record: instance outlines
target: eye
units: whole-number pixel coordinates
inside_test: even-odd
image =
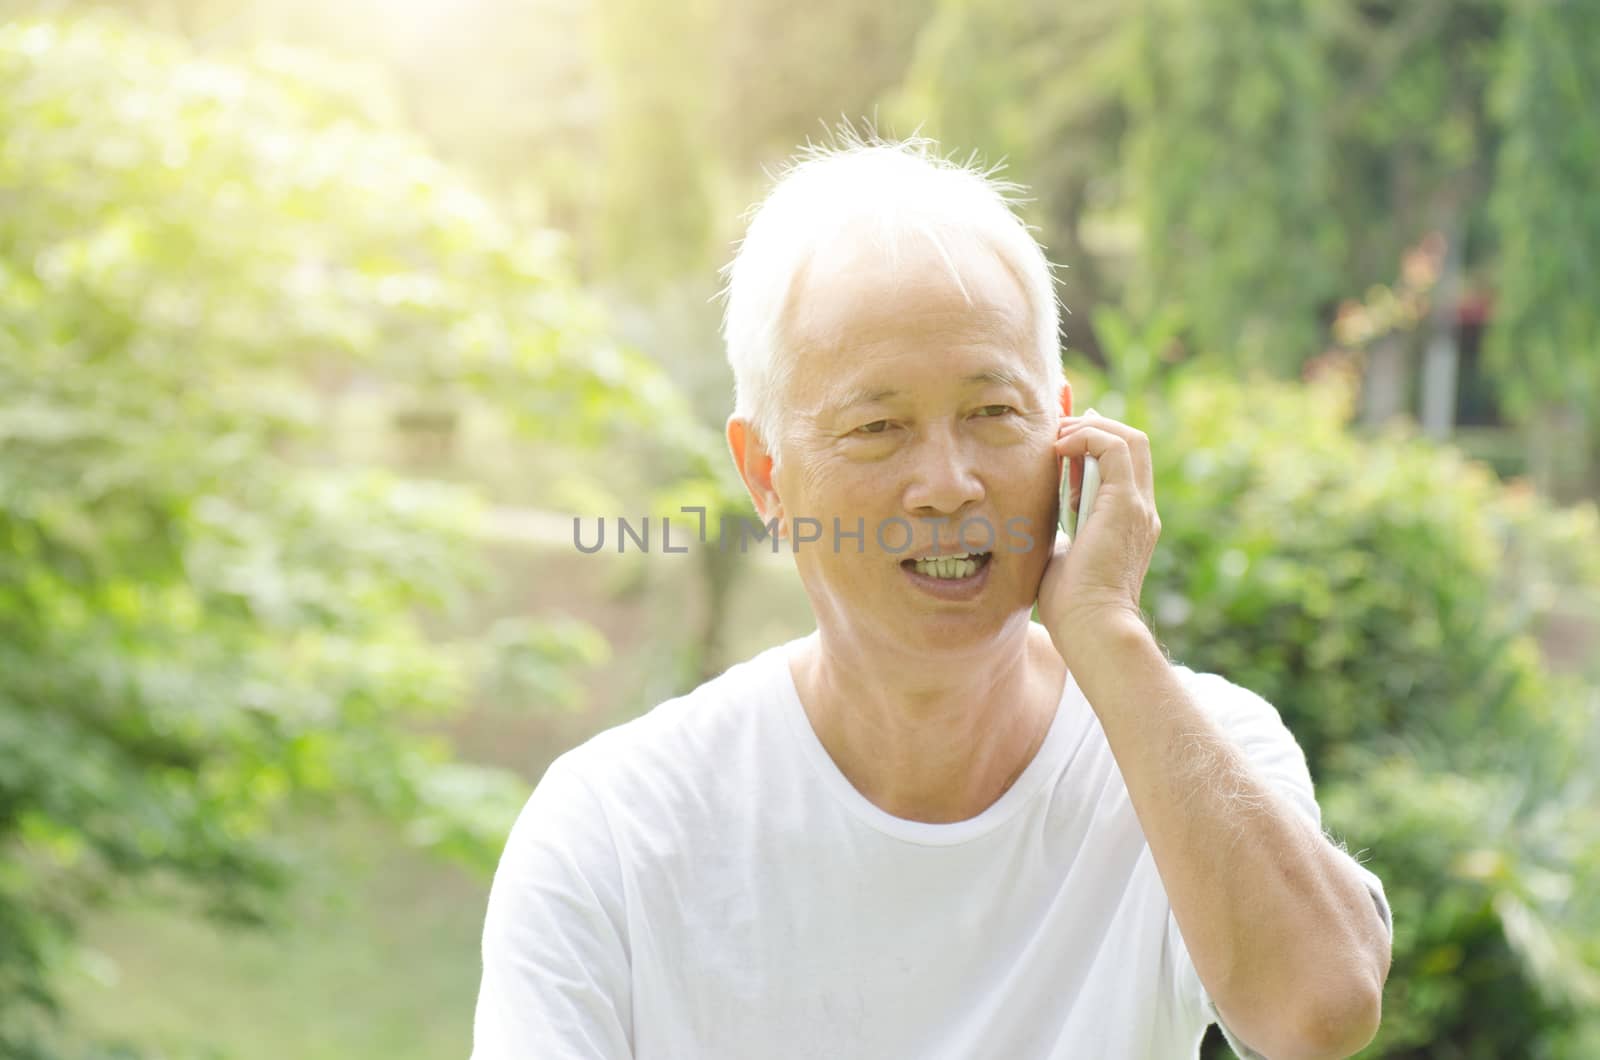
[[[973,414],[979,418],[997,418],[1016,411],[1011,406],[999,404],[982,406]]]
[[[856,429],[855,433],[871,435],[881,434],[885,432],[889,425],[889,421],[885,420],[878,420],[861,426]]]

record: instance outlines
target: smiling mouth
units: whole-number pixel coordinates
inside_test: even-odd
[[[992,554],[988,552],[972,552],[925,558],[903,560],[900,565],[905,569],[924,576],[949,581],[961,581],[975,577],[991,560]]]

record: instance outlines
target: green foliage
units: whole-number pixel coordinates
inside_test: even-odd
[[[876,104],[904,75],[918,33],[936,5],[936,0],[906,0],[891,4],[864,4],[851,0],[818,0],[801,6],[781,0],[740,0],[720,4],[717,61],[721,84],[715,95],[714,119],[723,144],[720,149],[737,175],[743,176],[789,156],[801,140],[818,137],[824,123],[840,119],[854,121],[878,115]]]
[[[1349,753],[1338,774],[1325,780],[1319,793],[1328,825],[1371,852],[1371,865],[1384,879],[1396,922],[1395,954],[1377,1047],[1380,1055],[1408,1055],[1407,1050],[1457,1048],[1464,1055],[1581,1058],[1593,1055],[1579,1044],[1600,1032],[1595,1013],[1600,1009],[1600,902],[1589,884],[1600,864],[1600,820],[1594,780],[1573,768],[1558,776],[1560,786],[1550,790],[1552,777],[1451,769],[1440,755],[1384,755]],[[1599,748],[1591,738],[1584,755],[1589,762]],[[1514,733],[1507,742],[1538,738]],[[1592,716],[1600,702],[1583,708]]]
[[[1600,699],[1594,684],[1549,670],[1532,635],[1554,592],[1600,590],[1600,520],[1592,506],[1562,513],[1446,449],[1400,433],[1364,440],[1347,433],[1353,389],[1337,378],[1309,387],[1229,380],[1166,367],[1153,355],[1171,333],[1170,320],[1141,328],[1113,318],[1100,327],[1118,340],[1109,379],[1072,372],[1085,401],[1140,426],[1156,438],[1156,491],[1165,529],[1146,584],[1144,607],[1173,658],[1251,687],[1276,705],[1308,756],[1330,831],[1346,837],[1386,882],[1396,918],[1395,958],[1377,1054],[1459,1047],[1460,1055],[1578,1057],[1600,1029],[1594,1017],[1600,997],[1600,904],[1588,883],[1600,861],[1600,821],[1592,763],[1600,748]]]
[[[1315,763],[1330,749],[1350,742],[1369,743],[1394,734],[1455,744],[1489,727],[1502,732],[1544,697],[1534,645],[1500,602],[1508,588],[1497,575],[1505,543],[1495,530],[1494,511],[1500,489],[1487,469],[1398,436],[1363,442],[1341,430],[1347,396],[1333,389],[1245,388],[1195,380],[1174,396],[1173,421],[1157,428],[1168,441],[1160,469],[1163,506],[1182,516],[1151,575],[1165,588],[1154,607],[1175,649],[1203,651],[1208,660],[1274,701],[1293,699],[1293,726]],[[1475,750],[1491,755],[1508,749],[1472,740]]]
[[[1332,92],[1315,38],[1310,8],[1293,0],[1229,0],[1207,3],[1163,0],[1147,5],[1139,27],[1138,59],[1130,93],[1130,154],[1142,224],[1139,306],[1179,305],[1187,315],[1194,343],[1204,351],[1225,351],[1245,368],[1289,370],[1316,347],[1317,307],[1337,292],[1334,267],[1342,234],[1326,211],[1333,171],[1318,107]]]
[[[1600,8],[1591,3],[1521,2],[1514,4],[1497,91],[1497,111],[1505,132],[1497,158],[1493,212],[1501,243],[1497,272],[1499,305],[1490,343],[1508,404],[1527,415],[1553,403],[1575,402],[1600,420],[1600,317],[1593,292],[1600,291],[1600,202],[1594,194],[1596,169],[1600,167],[1600,116],[1594,102],[1600,95]]]
[[[543,435],[581,445],[657,416],[669,446],[692,443],[669,384],[602,340],[598,311],[573,288],[557,237],[508,227],[480,197],[393,126],[384,100],[279,52],[234,65],[197,57],[175,42],[106,19],[70,23],[20,22],[0,35],[0,485],[0,1054],[25,1055],[54,1002],[50,979],[81,911],[135,886],[179,893],[229,922],[262,923],[277,915],[297,862],[281,826],[291,813],[353,795],[408,825],[417,843],[490,867],[525,788],[510,777],[453,763],[412,724],[460,706],[485,670],[517,689],[562,690],[552,673],[595,646],[574,631],[500,627],[489,646],[430,644],[417,616],[456,605],[474,570],[463,549],[474,511],[470,496],[372,470],[323,467],[328,441],[319,393],[355,376],[425,401],[472,395],[497,402]]]
[[[662,6],[636,0],[610,0],[597,6],[597,32],[609,112],[599,184],[602,205],[601,262],[608,275],[620,275],[642,285],[657,281],[680,268],[698,272],[709,266],[712,173],[708,165],[710,91],[706,91],[713,6],[705,1]]]
[[[822,131],[818,123],[840,117],[853,121],[873,107],[876,95],[899,79],[927,1],[886,5],[863,5],[844,0],[798,6],[773,0],[702,0],[665,6],[645,0],[605,0],[594,5],[594,37],[606,116],[600,156],[596,156],[599,260],[608,284],[621,280],[633,289],[654,294],[685,276],[703,276],[723,263],[727,246],[741,235],[734,224],[753,175],[789,156],[799,142]]]
[[[1489,247],[1482,201],[1495,134],[1487,109],[1487,94],[1503,51],[1504,0],[1451,0],[1401,5],[1331,4],[1318,7],[1316,47],[1328,72],[1330,96],[1316,104],[1337,166],[1331,206],[1345,235],[1344,294],[1355,296],[1373,282],[1386,283],[1394,262],[1427,231],[1435,228],[1461,240],[1475,263]]]

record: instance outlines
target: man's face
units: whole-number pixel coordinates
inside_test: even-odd
[[[795,560],[819,621],[855,639],[944,653],[981,652],[996,636],[1027,621],[1054,538],[1057,463],[1052,449],[1060,409],[1034,341],[1026,298],[1018,281],[993,253],[975,241],[946,241],[972,303],[965,299],[935,247],[920,240],[905,249],[892,274],[881,258],[847,247],[812,262],[797,286],[787,330],[795,367],[784,400],[783,445],[773,481],[791,529],[802,516],[821,523],[822,539],[799,544]],[[910,562],[937,547],[943,554],[987,552],[972,575],[948,580]],[[835,518],[844,533],[865,525],[864,541],[834,537]],[[963,543],[958,526],[969,519]]]

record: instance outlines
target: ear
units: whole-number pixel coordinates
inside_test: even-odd
[[[779,537],[784,534],[783,506],[773,481],[774,461],[764,441],[749,420],[741,416],[730,416],[726,424],[726,437],[733,460],[760,517],[765,523],[776,517],[779,521]]]

